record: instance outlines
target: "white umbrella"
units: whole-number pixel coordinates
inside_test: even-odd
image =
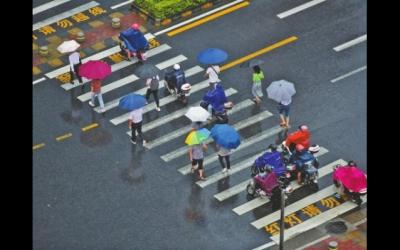
[[[187,117],[192,121],[194,122],[199,121],[204,122],[208,119],[210,115],[208,111],[207,111],[203,108],[199,106],[197,107],[190,107],[186,114],[184,115]]]
[[[295,87],[294,89],[294,84],[285,80],[278,80],[280,81],[275,81],[270,84],[267,88],[266,90],[269,98],[279,102],[286,100],[291,100],[291,98],[296,92]]]
[[[81,45],[74,40],[69,40],[71,41],[65,41],[60,45],[57,48],[58,51],[62,53],[67,53],[72,52],[79,48],[80,46]]]

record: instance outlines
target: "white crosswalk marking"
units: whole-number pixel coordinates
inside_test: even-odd
[[[118,125],[122,123],[127,121],[129,117],[129,112],[126,113],[117,117],[116,117],[109,121],[115,125]],[[191,92],[192,93],[199,91],[209,86],[208,80],[205,80],[201,82],[194,85],[192,85]],[[177,100],[175,96],[166,96],[168,97],[161,98],[159,101],[161,106],[168,104]],[[155,109],[155,103],[151,103],[147,105],[146,105],[144,109],[144,111],[148,112],[149,111]]]
[[[82,59],[82,63],[84,63],[91,60],[99,60],[121,51],[119,46],[115,46],[111,48],[100,52],[86,58]],[[45,76],[51,79],[65,73],[70,71],[70,66],[66,65],[50,72],[45,74]],[[162,44],[162,45],[152,49],[148,51],[148,54],[151,51],[161,47],[161,48],[165,48],[169,49],[171,48],[170,46],[166,44]],[[155,37],[150,33],[148,33],[144,35],[147,40],[148,40]],[[148,55],[149,58],[149,54]]]
[[[190,124],[186,126],[182,127],[165,135],[147,143],[145,146],[146,148],[151,149],[158,146],[170,141],[176,138],[189,132],[191,128]],[[227,94],[225,95],[229,96],[234,94],[238,92],[234,89],[230,88],[224,92]]]
[[[283,129],[279,126],[275,126],[271,128],[255,135],[243,141],[242,142],[238,149],[242,150],[243,149],[254,145],[254,144],[259,142],[280,132]],[[218,160],[217,154],[213,154],[204,158],[204,160],[203,164],[206,165]],[[187,164],[187,165],[178,169],[178,171],[185,175],[189,174],[191,170],[191,164]]]
[[[34,31],[50,24],[54,23],[63,19],[71,16],[99,5],[100,4],[95,1],[92,1],[88,3],[75,8],[65,12],[61,13],[57,15],[44,20],[37,23],[33,24],[33,31]]]
[[[314,203],[335,193],[336,192],[336,188],[333,184],[322,190],[317,192],[302,199],[286,207],[285,208],[285,214],[289,214],[293,213],[302,208],[310,204]],[[279,220],[280,216],[280,210],[278,210],[251,223],[251,225],[252,225],[258,229],[259,229],[276,221]]]
[[[111,9],[115,9],[120,7],[123,6],[127,5],[134,2],[134,0],[129,0],[127,1],[126,1],[116,5],[110,7]]]
[[[133,82],[139,79],[136,75],[131,75],[124,78],[106,85],[101,87],[101,90],[102,94],[106,93],[115,89]],[[84,102],[90,100],[91,98],[91,92],[87,92],[87,93],[81,95],[77,97],[80,101]]]
[[[247,126],[249,126],[273,115],[269,112],[267,111],[263,111],[265,112],[258,114],[246,119],[239,122],[232,126],[237,130],[239,130]],[[161,157],[164,161],[168,162],[187,153],[187,145],[185,145],[173,151],[162,156]],[[249,99],[247,103],[240,103],[241,105],[238,104],[237,107],[229,111],[228,110],[228,115],[230,115],[243,109],[254,104]],[[210,137],[203,143],[207,144],[210,143],[214,140]]]
[[[34,15],[36,14],[52,8],[67,2],[72,1],[70,0],[53,0],[53,1],[43,4],[37,7],[33,8],[32,14]]]
[[[105,111],[111,110],[113,108],[117,107],[119,103],[119,100],[126,96],[122,96],[107,103],[105,103]],[[203,71],[203,68],[199,67],[201,66],[196,66],[191,68],[186,71],[185,72],[186,77],[188,77]],[[134,92],[134,93],[142,95],[146,95],[145,94],[147,90],[147,87],[143,87],[145,88],[139,89],[140,90]],[[164,80],[161,80],[159,85],[159,89],[165,88],[164,87]],[[100,107],[97,107],[93,109],[100,114]],[[146,126],[147,128],[147,123]]]
[[[148,131],[154,128],[165,124],[184,115],[190,107],[186,107],[186,108],[179,110],[176,111],[166,116],[164,116],[153,121],[145,124],[142,129],[143,133],[144,132]],[[225,92],[227,96],[230,96],[236,93],[237,93],[237,91],[231,88],[230,88],[225,91]],[[196,106],[200,104],[200,101],[195,103],[191,106]],[[131,132],[130,130],[126,132],[129,136],[131,136]],[[185,127],[181,128],[178,129],[180,130],[185,130]],[[148,146],[147,143],[146,146]]]
[[[305,232],[317,227],[328,221],[333,219],[357,207],[356,203],[349,201],[347,201],[342,204],[328,210],[309,219],[305,221],[298,225],[296,225],[288,229],[285,229],[284,237],[284,241],[285,241]],[[272,236],[271,239],[279,245],[279,233],[278,235]],[[367,197],[363,197],[362,200],[363,200],[362,204],[367,203]]]
[[[122,62],[111,65],[111,72],[115,72],[126,67],[138,62],[138,60],[136,57],[130,61],[122,61]],[[164,44],[148,51],[148,58],[149,58],[156,55],[171,49],[172,48],[168,45]],[[75,84],[67,83],[60,86],[65,89],[67,91],[71,89],[82,85],[90,81],[92,81],[85,78],[83,78],[83,83],[78,83],[76,79],[75,80]],[[85,61],[86,63],[86,60],[82,60]]]
[[[269,200],[264,198],[265,197],[258,197],[239,206],[234,208],[233,210],[236,214],[241,215],[250,211],[256,208],[269,202]],[[326,175],[331,173],[332,171],[332,167],[337,164],[341,163],[345,163],[344,162],[343,160],[338,160],[321,168],[318,170],[319,174],[318,178],[321,178]],[[295,190],[301,187],[296,181],[291,181],[291,185],[294,191]],[[250,180],[252,179],[248,179],[248,183]],[[327,150],[324,152],[328,152]]]

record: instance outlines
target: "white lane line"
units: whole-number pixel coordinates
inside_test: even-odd
[[[81,60],[84,63],[90,60],[100,60],[111,55],[121,51],[119,46],[115,46],[111,48],[90,56]],[[49,79],[53,78],[70,71],[69,65],[66,65],[50,72],[45,74]],[[148,33],[144,35],[147,40],[154,38],[154,34]],[[162,45],[157,47],[153,49],[148,51],[148,53],[153,50],[160,47],[168,47],[168,49],[172,48],[165,44]],[[149,58],[149,53],[148,56]]]
[[[122,123],[127,121],[129,117],[129,112],[114,118],[109,121],[114,125],[118,125]],[[189,93],[193,94],[193,93],[201,90],[209,86],[208,80],[205,80],[197,84],[193,85],[192,84],[191,92]],[[172,102],[176,101],[176,97],[171,95],[168,96],[160,99],[159,101],[161,106],[168,104]],[[155,109],[155,103],[153,102],[145,106],[144,111],[145,112],[151,111],[151,110]]]
[[[269,200],[264,197],[258,197],[239,206],[232,209],[236,214],[241,215],[269,202]],[[333,170],[332,171],[332,166],[333,166],[340,163],[345,163],[344,161],[340,160],[341,161],[336,161],[323,167],[318,170],[319,174],[318,178],[321,178],[328,174],[330,174]],[[294,191],[301,187],[295,180],[290,183]],[[324,148],[324,150],[319,152],[323,154],[322,155],[328,152],[328,150]],[[252,179],[248,179],[248,183],[250,180]]]
[[[358,206],[354,202],[350,201],[346,201],[340,205],[328,210],[309,219],[297,225],[285,230],[284,237],[284,241],[288,240],[294,237],[303,233],[319,226],[326,222],[335,218],[351,210],[356,208]],[[279,244],[279,234],[271,237],[272,240]],[[363,197],[362,200],[363,200],[362,204],[367,203],[367,197]]]
[[[276,245],[277,244],[273,241],[271,241],[267,243],[256,248],[252,249],[253,250],[264,250],[272,246]]]
[[[367,40],[367,36],[366,34],[343,44],[335,47],[333,48],[336,52],[340,52],[341,51],[357,44],[363,42]]]
[[[105,111],[111,110],[113,108],[117,107],[119,103],[119,100],[126,96],[125,95],[123,96],[118,98],[111,101],[107,103],[105,103]],[[186,78],[187,77],[188,77],[198,73],[202,71],[204,69],[199,66],[195,66],[185,71]],[[134,93],[142,95],[146,95],[145,94],[147,90],[147,86],[143,88],[138,90],[134,92]],[[160,80],[159,86],[159,90],[160,89],[164,88],[164,80]],[[95,107],[94,110],[99,113],[100,111],[100,107]],[[145,132],[144,127],[141,131]],[[146,128],[148,125],[149,124],[146,124]]]
[[[332,236],[328,234],[328,235],[323,236],[309,243],[307,243],[307,244],[295,249],[296,250],[303,250],[307,247],[311,246],[319,242],[321,242],[326,239]]]
[[[278,17],[282,19],[289,16],[304,10],[318,4],[323,2],[327,0],[314,0],[309,2],[308,2],[299,6],[289,10],[281,13],[277,15]]]
[[[111,72],[115,72],[126,67],[138,62],[137,58],[132,59],[134,60],[128,61],[124,61],[111,65]],[[166,51],[172,48],[168,45],[164,44],[148,51],[147,53],[148,53],[147,57],[149,58]],[[71,89],[82,85],[86,83],[92,81],[85,78],[82,79],[84,79],[82,84],[78,83],[72,84],[71,83],[67,83],[60,86],[63,88],[67,91]],[[84,61],[84,62],[88,61],[87,59],[82,61]],[[110,52],[108,52],[104,54],[108,54]],[[76,78],[74,82],[77,82]],[[93,60],[97,60],[95,59],[90,59]]]
[[[57,15],[44,20],[37,23],[33,24],[33,31],[34,31],[43,27],[61,20],[76,14],[84,11],[91,8],[99,5],[100,4],[95,1],[92,1],[88,3],[75,8]]]
[[[332,83],[334,83],[338,81],[348,77],[352,75],[367,69],[367,66],[363,66],[359,68],[343,75],[336,78],[330,81]]]
[[[34,85],[42,81],[47,80],[45,79],[47,78],[43,77],[37,80],[33,81],[33,85]]]
[[[259,113],[239,122],[236,123],[232,126],[237,130],[239,130],[248,126],[250,126],[267,118],[272,116],[271,112],[266,111],[262,111],[264,112]],[[180,156],[187,154],[187,145],[184,146],[179,148],[169,153],[162,156],[160,158],[167,162],[179,157]],[[245,104],[247,105],[242,105],[242,107],[238,107],[235,109],[228,111],[229,115],[239,111],[247,107],[254,105],[254,103],[252,104],[250,100],[246,100],[249,102]],[[208,144],[212,142],[213,140],[210,136],[204,143]]]
[[[302,199],[290,205],[285,208],[285,214],[287,215],[293,213],[306,206],[310,204],[314,203],[335,193],[337,189],[334,185],[330,185],[322,190],[317,192]],[[252,225],[258,229],[259,229],[276,221],[279,220],[280,216],[280,210],[278,210],[251,223],[251,225]]]
[[[246,148],[250,146],[254,146],[254,144],[259,142],[280,132],[283,129],[279,126],[275,126],[271,128],[260,133],[256,134],[249,138],[243,141],[242,142],[238,149],[239,150],[245,149]],[[204,158],[204,160],[203,164],[206,166],[209,164],[218,160],[218,156],[215,154],[208,156]],[[185,166],[178,169],[178,171],[184,175],[190,174],[191,170],[191,165],[190,163]]]
[[[169,31],[180,27],[197,20],[209,15],[210,15],[223,9],[225,9],[233,5],[235,5],[244,1],[245,0],[237,0],[235,1],[230,3],[205,13],[190,19],[180,23],[172,26],[168,28],[155,33],[153,34],[156,36],[160,35]]]
[[[183,127],[175,130],[165,135],[155,139],[152,141],[148,142],[145,146],[146,148],[151,149],[158,146],[170,141],[176,138],[189,132],[191,128],[191,126],[189,125],[187,125]],[[227,96],[233,95],[234,94],[238,92],[235,89],[231,88],[230,88],[225,92]],[[187,153],[185,149],[183,153]]]
[[[215,198],[220,201],[223,201],[241,192],[246,189],[247,184],[249,183],[250,179],[248,179],[228,189],[214,195]]]
[[[72,1],[70,0],[55,0],[50,2],[49,2],[34,8],[33,9],[32,15],[34,15],[36,14],[52,8],[67,2]]]
[[[111,83],[101,87],[101,91],[103,95],[104,94],[115,89],[123,86],[133,82],[139,79],[136,75],[131,75],[126,77]],[[91,98],[91,92],[87,92],[87,93],[81,95],[77,97],[80,101],[84,102],[90,100]]]
[[[130,1],[126,1],[110,7],[111,9],[115,9],[125,5],[127,5],[134,2],[134,0],[128,0]]]

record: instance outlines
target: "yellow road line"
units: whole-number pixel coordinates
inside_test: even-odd
[[[276,43],[267,47],[262,49],[243,57],[233,61],[229,63],[222,66],[220,70],[222,71],[230,68],[236,66],[236,65],[244,62],[254,58],[264,53],[268,52],[272,50],[280,47],[297,40],[298,39],[296,36],[292,36],[288,38],[287,38]]]
[[[84,132],[88,130],[92,129],[98,126],[98,124],[96,123],[94,123],[92,124],[82,128],[81,130]]]
[[[45,146],[45,143],[39,143],[41,144],[37,144],[33,146],[33,150],[35,150]]]
[[[64,140],[72,136],[72,133],[67,133],[67,134],[57,137],[56,140],[59,141]]]
[[[179,28],[167,33],[167,35],[171,37],[183,32],[187,30],[198,26],[202,24],[212,20],[229,13],[241,8],[248,6],[250,3],[246,1],[232,7],[228,8],[224,10],[211,15],[199,20]]]

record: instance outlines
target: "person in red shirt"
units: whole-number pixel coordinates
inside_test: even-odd
[[[101,80],[97,79],[94,79],[91,83],[91,101],[89,101],[89,105],[93,107],[96,105],[94,103],[95,99],[94,99],[97,95],[100,105],[100,111],[101,113],[105,112],[105,109],[103,100],[101,90],[101,84],[102,84]]]
[[[310,145],[310,133],[307,126],[305,125],[301,125],[298,130],[294,132],[287,136],[286,140],[285,140],[284,144],[289,150],[293,151],[294,147],[298,144],[301,144],[304,148],[308,149]]]

